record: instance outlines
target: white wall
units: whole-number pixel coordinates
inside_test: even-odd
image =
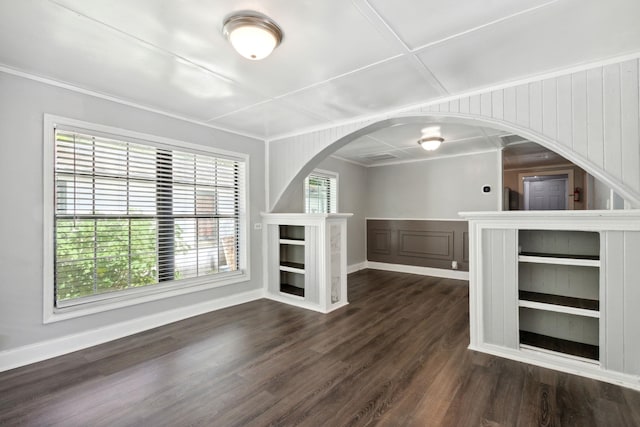
[[[414,218],[437,219],[459,219],[458,211],[497,211],[500,192],[499,178],[501,171],[497,152],[490,152],[418,162],[368,168],[367,181],[367,203],[366,216],[372,218]],[[481,192],[482,185],[491,185],[492,191],[488,195]]]
[[[611,201],[610,198],[611,194],[611,190],[608,186],[597,179],[593,178],[593,205],[592,209],[611,209],[610,205]]]
[[[590,176],[589,179],[589,185],[591,185],[591,195],[592,199],[589,204],[589,209],[602,210],[631,209],[632,205],[615,192],[608,186],[597,179]]]
[[[161,300],[56,323],[43,325],[42,318],[43,302],[43,263],[49,261],[43,259],[43,114],[47,113],[219,148],[250,154],[250,218],[252,223],[261,222],[259,212],[265,209],[264,188],[264,142],[235,135],[75,92],[0,72],[0,197],[2,208],[0,215],[0,235],[2,239],[0,250],[0,353],[23,346],[83,333],[122,322],[126,322],[178,308],[188,313],[192,305],[261,288],[262,282],[261,231],[250,230],[250,263],[251,280],[243,283]]]
[[[347,219],[347,265],[353,265],[366,261],[365,244],[366,191],[367,185],[367,168],[331,157],[328,157],[317,166],[318,169],[334,172],[338,174],[338,211],[342,213],[354,213],[353,217]],[[304,199],[303,184],[300,184],[285,195],[286,202],[280,212],[304,212]]]

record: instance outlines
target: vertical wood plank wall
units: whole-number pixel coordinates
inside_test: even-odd
[[[427,104],[385,117],[376,118],[376,122],[389,118],[414,115],[449,115],[461,118],[481,119],[538,137],[537,141],[571,160],[612,187],[636,207],[640,207],[640,198],[639,71],[639,59],[634,59],[561,76],[433,104]],[[369,119],[283,139],[269,141],[269,208],[273,209],[288,185],[299,175],[304,175],[319,163],[326,153],[334,151],[330,146],[337,141],[341,144],[348,143],[350,135],[375,122]]]
[[[515,349],[518,348],[518,329],[514,326],[518,324],[517,318],[518,314],[517,277],[517,229],[489,229],[483,231],[482,239],[483,275],[482,281],[483,287],[484,303],[483,307],[484,341],[488,343]]]
[[[604,310],[605,316],[605,333],[606,341],[604,345],[603,366],[611,370],[636,375],[640,374],[640,326],[640,311],[637,304],[640,299],[640,275],[637,258],[640,251],[640,232],[634,231],[610,231],[605,233],[606,256],[605,261],[605,281],[606,285]]]
[[[318,249],[319,227],[315,226],[305,226],[305,233],[305,299],[315,304],[320,304],[320,287],[318,265]]]
[[[265,274],[268,286],[268,292],[274,294],[278,294],[280,290],[280,270],[273,268],[271,269],[265,269]],[[267,225],[267,238],[266,247],[271,248],[278,248],[279,246],[280,233],[278,225]],[[279,251],[275,250],[267,251],[267,261],[264,266],[273,265],[279,265],[280,261],[280,256]]]
[[[633,325],[624,329],[623,342],[625,347],[624,368],[624,372],[633,374],[640,375],[640,311],[638,305],[640,301],[640,274],[638,266],[638,254],[640,254],[640,232],[625,232],[624,245],[625,253],[624,278],[624,291],[623,308],[625,325]]]

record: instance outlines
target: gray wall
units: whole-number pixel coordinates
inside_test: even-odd
[[[43,262],[43,232],[43,114],[47,113],[132,130],[243,153],[250,154],[250,223],[261,222],[259,212],[265,209],[264,188],[264,142],[235,135],[78,93],[0,72],[0,183],[0,199],[3,207],[0,213],[0,234],[3,243],[0,249],[0,351],[90,330],[177,308],[183,308],[194,304],[262,287],[261,231],[250,230],[250,261],[251,281],[238,284],[180,296],[46,325],[42,325],[43,289]]]
[[[348,221],[348,266],[366,261],[366,250],[365,243],[366,227],[365,218],[410,218],[433,219],[459,219],[457,212],[462,211],[479,211],[496,210],[498,205],[500,167],[497,153],[491,152],[443,159],[367,168],[331,157],[326,158],[316,168],[339,173],[338,211],[355,214]],[[303,189],[301,184],[282,197],[286,202],[282,207],[281,212],[303,212]],[[491,185],[493,191],[488,195],[482,194],[481,189],[482,185]]]
[[[351,265],[364,262],[366,260],[365,241],[365,232],[367,173],[367,168],[330,157],[322,162],[317,168],[338,173],[338,212],[353,213],[353,216],[347,220],[347,264]]]
[[[499,177],[501,170],[497,153],[491,152],[434,160],[368,168],[367,197],[366,216],[370,218],[410,218],[433,219],[459,219],[458,211],[497,211],[500,190]],[[491,185],[492,191],[488,195],[481,193],[482,185]]]
[[[347,265],[353,265],[366,261],[365,239],[366,196],[367,180],[367,168],[331,157],[328,157],[317,166],[318,169],[334,172],[338,174],[338,211],[342,213],[354,213],[353,217],[349,218],[347,222]],[[304,212],[304,204],[303,185],[302,183],[283,196],[286,202],[280,212]]]

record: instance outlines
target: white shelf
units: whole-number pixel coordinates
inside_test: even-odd
[[[519,262],[537,263],[542,264],[566,265],[579,266],[596,267],[600,267],[600,260],[595,260],[575,258],[566,258],[558,257],[542,256],[520,255],[519,254],[518,259]]]
[[[520,344],[520,349],[526,351],[537,354],[547,355],[563,359],[566,359],[591,365],[600,366],[600,362],[596,360],[555,351],[546,349],[543,348],[525,344]]]
[[[305,241],[304,240],[284,239],[280,239],[279,242],[280,244],[295,245],[303,246],[305,245]]]
[[[287,272],[300,274],[304,275],[306,270],[302,269],[280,265],[279,268],[280,271],[284,271]]]
[[[548,311],[582,316],[596,318],[600,318],[600,312],[597,310],[593,310],[566,306],[546,303],[532,301],[526,300],[518,300],[518,306],[521,307]]]
[[[294,295],[296,294],[280,291],[279,290],[279,295],[285,298],[290,298],[295,299],[300,301],[304,301],[305,300],[304,296]]]

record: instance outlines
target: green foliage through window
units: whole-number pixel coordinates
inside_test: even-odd
[[[168,282],[232,271],[239,269],[240,195],[244,165],[241,161],[160,147],[71,131],[55,129],[55,263],[55,304],[59,306],[72,305],[78,299]]]

